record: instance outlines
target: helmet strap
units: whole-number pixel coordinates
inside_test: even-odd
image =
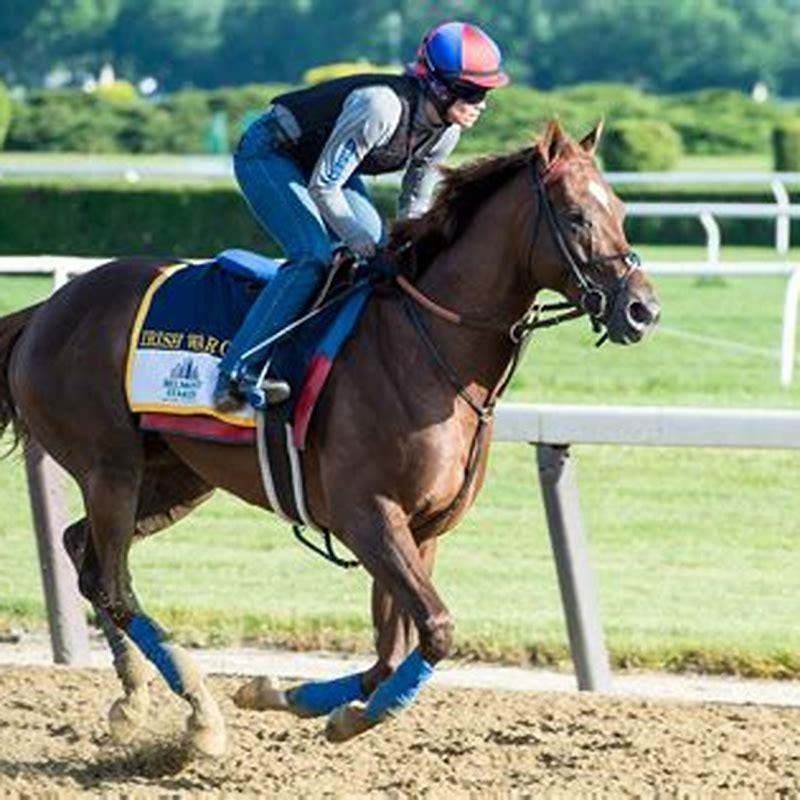
[[[443,123],[447,123],[447,112],[456,100],[449,88],[441,81],[433,75],[429,73],[424,81],[425,93],[426,97],[433,105],[440,117]]]

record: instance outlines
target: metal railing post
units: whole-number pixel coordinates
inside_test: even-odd
[[[720,260],[721,236],[719,225],[713,215],[708,211],[702,211],[699,216],[701,222],[705,230],[707,239],[706,241],[707,259],[708,263],[717,266]]]
[[[781,360],[781,384],[786,387],[792,384],[795,356],[798,303],[800,299],[800,266],[793,271],[788,283],[785,294],[782,333]]]
[[[603,635],[594,576],[591,566],[579,506],[577,484],[567,446],[537,444],[537,458],[541,487],[548,523],[548,528],[555,559],[573,660],[580,690],[607,691],[611,685],[611,672]]]
[[[790,248],[790,219],[791,203],[789,195],[783,182],[778,177],[771,181],[771,188],[775,197],[779,212],[776,217],[776,223],[775,238],[777,252],[781,255],[788,255]]]
[[[64,473],[36,442],[31,441],[26,449],[25,458],[30,500],[38,550],[54,660],[58,663],[80,666],[89,664],[89,645],[88,630],[81,597],[78,592],[76,572],[62,545],[62,535],[67,523],[67,510],[61,482]]]

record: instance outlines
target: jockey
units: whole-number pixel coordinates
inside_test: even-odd
[[[285,251],[287,260],[257,299],[222,360],[214,397],[215,406],[224,413],[237,409],[247,398],[256,408],[288,399],[290,388],[285,382],[267,377],[261,386],[255,386],[259,370],[241,355],[294,321],[308,306],[325,281],[336,239],[358,259],[371,259],[383,237],[382,220],[372,204],[360,175],[404,171],[397,214],[402,217],[421,215],[428,207],[436,179],[437,166],[451,154],[463,129],[471,128],[484,110],[487,91],[508,83],[497,44],[477,26],[461,22],[446,22],[429,31],[419,47],[416,63],[402,75],[368,74],[337,79],[276,97],[271,107],[246,130],[234,156],[235,176],[256,218]]]

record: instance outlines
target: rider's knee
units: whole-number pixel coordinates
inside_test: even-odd
[[[423,656],[429,663],[435,664],[448,656],[452,647],[454,625],[449,613],[445,612],[429,619],[420,633],[420,649]]]

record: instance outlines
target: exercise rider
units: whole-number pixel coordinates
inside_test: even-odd
[[[357,259],[370,259],[383,237],[382,220],[370,200],[361,177],[404,170],[398,210],[399,216],[418,216],[427,209],[436,179],[436,166],[451,154],[463,129],[472,128],[485,108],[486,92],[509,82],[501,64],[501,52],[492,39],[476,25],[449,21],[430,30],[419,47],[416,63],[402,75],[371,74],[346,77],[276,97],[271,107],[245,131],[234,157],[235,176],[256,218],[283,249],[288,259],[257,299],[222,360],[213,403],[222,412],[234,411],[248,399],[256,408],[288,399],[290,389],[285,382],[268,376],[260,387],[256,379],[269,351],[259,351],[257,359],[243,359],[242,355],[295,320],[308,306],[324,282],[336,243],[343,244]]]

